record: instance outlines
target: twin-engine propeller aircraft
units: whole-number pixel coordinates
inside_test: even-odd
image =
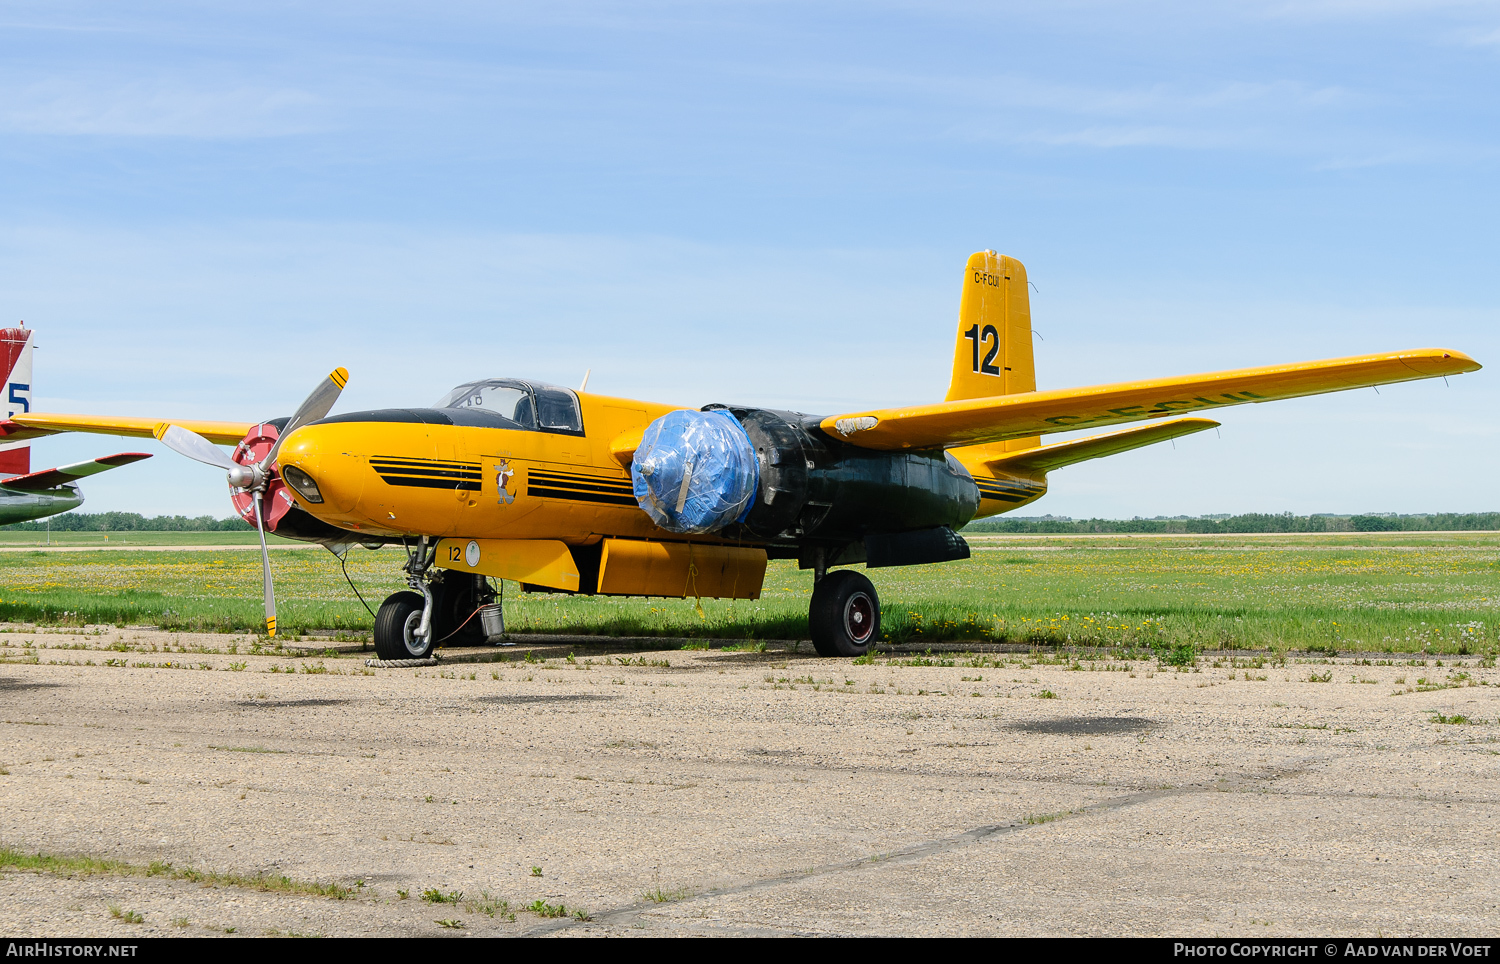
[[[48,517],[78,507],[84,499],[76,483],[80,479],[151,457],[149,453],[120,453],[82,462],[34,472],[30,468],[30,441],[23,440],[0,444],[0,526]],[[3,389],[0,406],[4,406],[7,418],[29,412],[33,390],[32,359],[34,331],[23,327],[0,329],[0,385]]]
[[[768,559],[794,559],[815,573],[809,627],[817,651],[826,656],[859,656],[879,637],[880,605],[874,586],[852,563],[872,568],[967,559],[970,549],[955,531],[974,518],[1012,510],[1043,496],[1051,470],[1214,427],[1218,422],[1184,413],[1475,371],[1481,366],[1459,351],[1424,349],[1063,390],[1036,391],[1026,273],[1019,261],[989,251],[973,254],[965,268],[950,387],[944,402],[826,416],[716,403],[698,410],[586,393],[518,379],[492,378],[462,384],[431,406],[328,415],[348,376],[337,368],[291,416],[258,424],[22,413],[0,424],[6,439],[74,431],[157,437],[180,454],[226,469],[235,508],[262,531],[267,631],[275,632],[275,606],[263,531],[323,543],[341,556],[355,545],[403,544],[408,591],[387,597],[375,618],[374,643],[384,659],[422,658],[442,641],[476,642],[503,634],[503,615],[491,579],[510,579],[532,589],[603,595],[758,599]],[[1167,421],[1041,446],[1040,435],[1168,417]]]

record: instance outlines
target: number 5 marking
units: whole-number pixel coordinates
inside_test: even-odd
[[[18,392],[24,392],[29,395],[30,388],[29,384],[17,383],[9,383],[9,403],[12,405],[20,405],[25,413],[29,413],[29,398],[18,395]]]

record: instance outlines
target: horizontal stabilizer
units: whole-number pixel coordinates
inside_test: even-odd
[[[1220,423],[1209,419],[1183,418],[1069,441],[1010,452],[984,462],[985,466],[996,473],[1036,476],[1058,468],[1097,458],[1113,455],[1155,443],[1218,427]],[[962,458],[962,450],[954,453]]]
[[[117,467],[150,458],[150,453],[120,453],[114,455],[32,473],[0,481],[0,487],[21,491],[42,491],[55,488]]]
[[[0,422],[0,442],[16,441],[67,432],[79,432],[134,437],[153,438],[155,426],[165,422],[185,428],[218,444],[236,445],[256,423],[250,423],[152,418],[35,413],[18,415]]]
[[[1106,385],[968,399],[899,408],[856,412],[828,417],[819,424],[823,432],[862,447],[879,450],[924,449],[971,445],[1145,420],[1234,405],[1269,401],[1477,371],[1481,366],[1462,352],[1439,349],[1420,350],[1359,356]]]

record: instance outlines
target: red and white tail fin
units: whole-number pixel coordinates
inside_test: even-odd
[[[33,331],[23,327],[0,329],[0,366],[5,373],[0,382],[0,404],[7,418],[30,411],[32,394],[32,367]],[[22,441],[0,445],[0,475],[25,474],[30,472],[30,441]]]

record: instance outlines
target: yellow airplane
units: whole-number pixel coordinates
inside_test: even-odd
[[[387,597],[376,615],[373,640],[382,659],[424,659],[441,642],[475,643],[503,636],[503,610],[493,580],[513,580],[528,590],[627,596],[759,598],[768,559],[794,559],[814,573],[809,632],[820,655],[858,657],[879,637],[880,603],[870,579],[856,569],[967,559],[970,549],[956,531],[972,519],[1012,510],[1044,495],[1050,470],[1215,427],[1218,422],[1184,413],[1475,371],[1481,366],[1457,350],[1423,349],[1062,390],[1036,391],[1026,273],[1022,263],[989,250],[973,255],[965,267],[950,386],[944,402],[826,416],[717,404],[697,410],[576,391],[518,379],[492,378],[461,384],[432,406],[328,415],[349,375],[337,368],[290,418],[252,423],[25,413],[0,422],[0,443],[68,431],[157,437],[180,454],[226,469],[236,510],[261,531],[267,632],[275,634],[275,604],[264,531],[324,544],[341,557],[356,545],[402,544],[409,590]],[[1164,418],[1151,424],[1043,446],[1041,435]]]

